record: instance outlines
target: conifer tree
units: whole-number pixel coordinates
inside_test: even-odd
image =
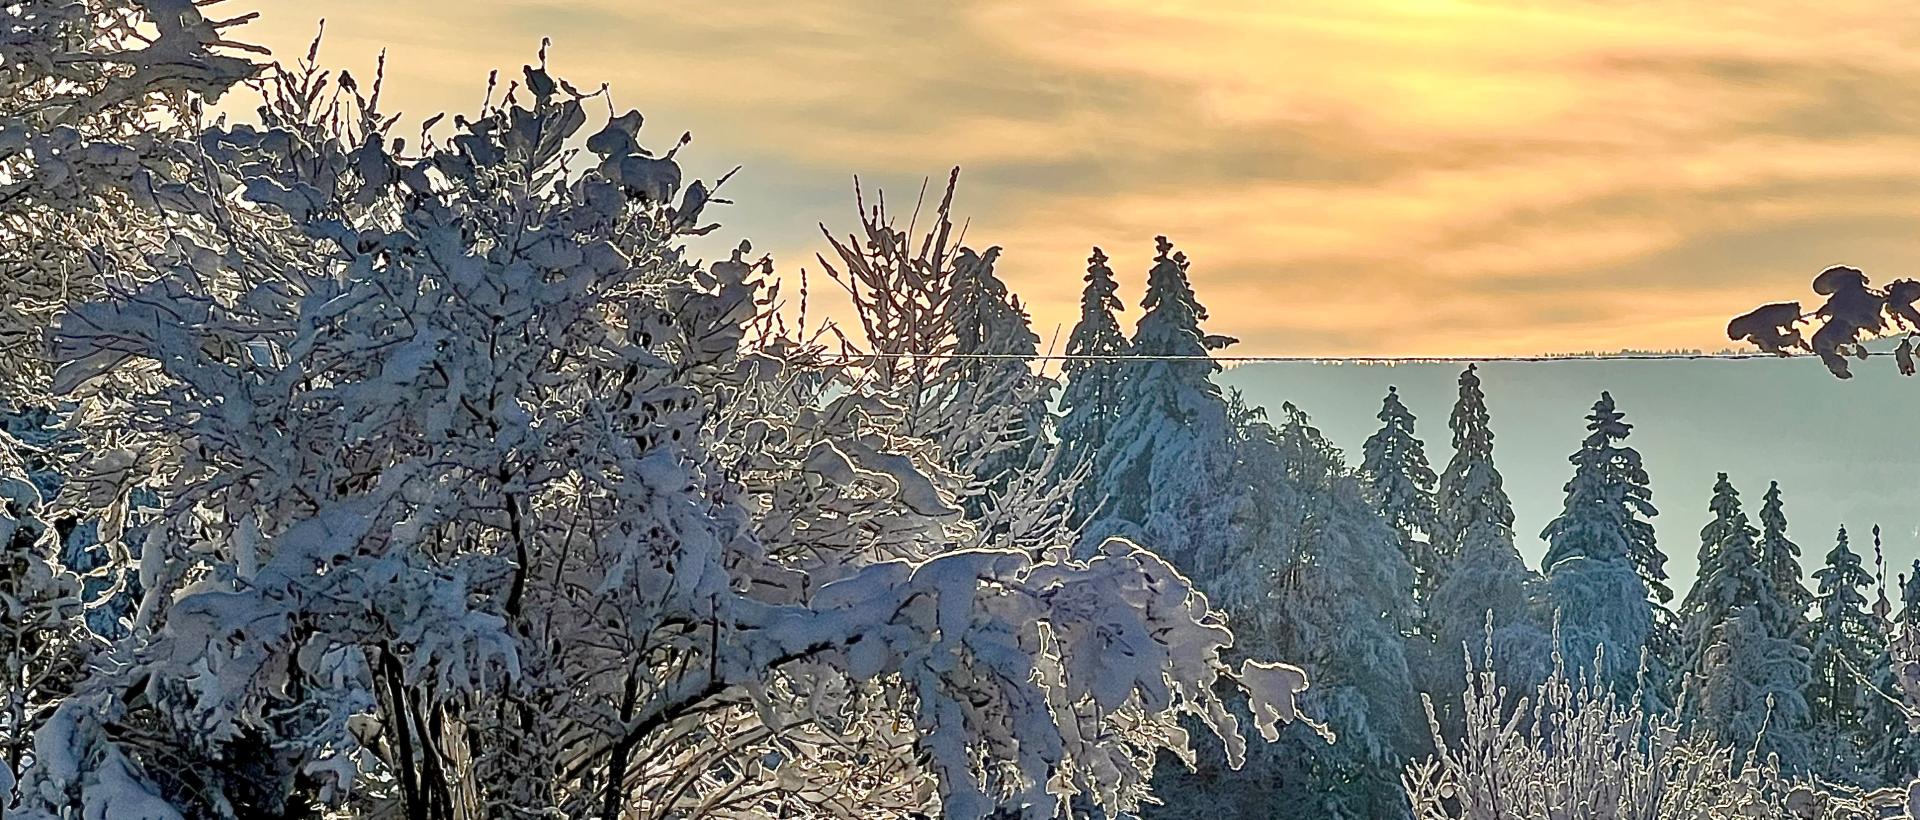
[[[1205,334],[1199,324],[1208,317],[1187,280],[1188,259],[1161,235],[1142,304],[1145,310],[1131,342],[1132,353],[1151,358],[1130,362],[1123,404],[1098,457],[1103,463],[1096,491],[1102,511],[1083,536],[1094,543],[1108,535],[1126,535],[1167,545],[1164,554],[1185,572],[1220,563],[1231,539],[1226,520],[1235,504],[1223,495],[1232,468],[1234,435],[1225,396],[1210,378],[1221,367],[1209,358],[1211,352],[1235,342],[1232,338]]]
[[[1864,590],[1873,580],[1863,567],[1860,556],[1850,549],[1847,531],[1843,526],[1822,568],[1816,571],[1818,616],[1811,626],[1810,680],[1806,691],[1812,736],[1818,761],[1827,766],[1830,778],[1853,780],[1874,744],[1873,729],[1868,722],[1873,669],[1883,649],[1883,626],[1868,609]]]
[[[1751,524],[1726,473],[1720,473],[1709,506],[1714,516],[1702,530],[1698,577],[1681,606],[1685,685],[1682,711],[1694,728],[1734,748],[1737,761],[1751,750],[1761,755],[1778,754],[1785,769],[1802,772],[1810,763],[1804,731],[1809,712],[1803,692],[1809,676],[1805,651],[1788,638],[1774,634],[1771,625],[1781,623],[1781,610],[1786,608],[1759,556],[1758,532]]]
[[[1125,308],[1117,295],[1117,284],[1103,251],[1095,246],[1089,259],[1081,301],[1081,314],[1068,339],[1065,352],[1070,357],[1061,368],[1066,382],[1060,397],[1060,415],[1055,429],[1061,454],[1056,463],[1061,472],[1085,470],[1089,476],[1100,476],[1104,467],[1099,455],[1120,413],[1124,397],[1124,383],[1130,362],[1110,357],[1125,356],[1132,349],[1114,314]],[[1076,494],[1075,524],[1093,514],[1096,484],[1083,481]]]
[[[1201,585],[1232,619],[1238,645],[1255,654],[1289,648],[1314,682],[1307,708],[1335,732],[1332,744],[1304,729],[1286,731],[1280,743],[1254,752],[1246,769],[1234,773],[1204,758],[1197,776],[1162,767],[1168,806],[1154,818],[1269,817],[1282,805],[1301,816],[1346,820],[1405,817],[1407,806],[1397,780],[1398,762],[1420,747],[1422,726],[1403,632],[1410,618],[1412,570],[1401,554],[1394,529],[1371,507],[1363,484],[1302,410],[1288,403],[1275,424],[1236,406],[1241,468],[1252,478],[1235,548],[1222,566],[1208,568]]]
[[[1609,393],[1603,392],[1587,417],[1589,434],[1569,459],[1575,473],[1567,483],[1563,512],[1546,526],[1540,535],[1549,545],[1542,564],[1549,581],[1548,602],[1562,618],[1566,649],[1575,657],[1585,658],[1599,645],[1609,656],[1601,669],[1617,692],[1639,687],[1652,706],[1669,704],[1666,691],[1675,657],[1676,627],[1662,604],[1671,597],[1664,565],[1649,519],[1659,513],[1652,503],[1648,476],[1637,451],[1623,443],[1632,431]],[[1637,584],[1621,576],[1622,567],[1631,570]],[[1644,679],[1639,673],[1643,656],[1647,667]]]
[[[1400,400],[1396,388],[1390,386],[1377,418],[1382,422],[1381,428],[1364,443],[1361,470],[1376,509],[1399,532],[1401,548],[1414,573],[1413,592],[1415,602],[1423,602],[1431,593],[1432,578],[1428,577],[1438,563],[1432,552],[1438,517],[1434,493],[1437,477],[1426,456],[1423,443],[1415,434],[1415,417]]]
[[[954,357],[944,363],[939,399],[949,413],[975,417],[976,424],[953,424],[953,429],[964,431],[961,441],[947,442],[951,451],[963,455],[965,463],[956,465],[974,477],[977,485],[963,504],[976,518],[992,506],[1017,474],[1040,464],[1050,416],[1047,405],[1052,383],[1032,372],[1031,361],[1038,353],[1038,341],[1025,308],[993,270],[1001,248],[991,246],[983,254],[963,247],[954,258],[952,290],[948,310],[954,338]]]
[[[1633,425],[1626,423],[1610,394],[1604,391],[1588,417],[1589,436],[1569,459],[1576,473],[1566,486],[1567,497],[1562,515],[1550,522],[1541,535],[1550,545],[1542,564],[1547,568],[1576,553],[1603,559],[1624,556],[1632,563],[1658,604],[1672,599],[1672,590],[1666,586],[1665,555],[1658,549],[1650,519],[1659,513],[1651,501],[1649,479],[1636,449],[1621,444],[1630,434]]]
[[[1774,633],[1803,643],[1809,627],[1807,614],[1814,604],[1814,594],[1802,583],[1801,550],[1787,535],[1788,524],[1778,482],[1770,482],[1759,517],[1761,522],[1760,558],[1784,604],[1780,622],[1774,625]]]
[[[1416,568],[1417,577],[1431,580],[1421,628],[1433,638],[1433,654],[1422,670],[1422,690],[1436,695],[1443,713],[1458,699],[1466,651],[1479,652],[1486,642],[1486,621],[1491,616],[1496,633],[1494,662],[1505,678],[1518,684],[1539,678],[1545,670],[1545,633],[1530,612],[1529,593],[1535,579],[1514,545],[1512,507],[1493,459],[1493,433],[1476,367],[1471,364],[1460,374],[1458,398],[1449,418],[1454,452],[1438,478],[1434,546],[1427,555],[1436,565]]]

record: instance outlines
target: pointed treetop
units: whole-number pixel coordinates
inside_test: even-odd
[[[1039,337],[1032,330],[1029,316],[1004,281],[1000,280],[993,268],[1002,249],[994,245],[981,254],[963,247],[955,260],[952,273],[954,285],[948,309],[956,336],[955,352],[960,354],[1037,356]],[[955,365],[963,370],[976,371],[985,366],[978,362],[963,362]]]
[[[1424,451],[1424,445],[1415,434],[1415,417],[1400,400],[1394,387],[1390,387],[1377,417],[1382,423],[1381,428],[1364,442],[1361,469],[1375,506],[1401,534],[1404,550],[1418,573],[1429,574],[1437,567],[1437,557],[1431,553],[1431,538],[1437,529],[1436,504],[1433,492],[1437,478]]]
[[[1106,264],[1107,258],[1100,248],[1094,247],[1089,258],[1081,302],[1081,314],[1069,336],[1065,352],[1071,356],[1118,356],[1127,353],[1130,345],[1113,313],[1124,310],[1124,305],[1117,296],[1118,287],[1113,272]],[[1070,359],[1062,369],[1070,376],[1091,368],[1112,368],[1119,364],[1110,360]]]
[[[1589,433],[1569,459],[1575,471],[1565,486],[1564,511],[1543,529],[1540,536],[1550,543],[1542,566],[1548,571],[1567,558],[1581,556],[1601,560],[1626,560],[1631,563],[1656,602],[1665,603],[1674,595],[1666,583],[1665,554],[1659,549],[1650,519],[1659,513],[1652,501],[1650,480],[1637,450],[1623,443],[1632,430],[1608,393],[1602,393],[1587,418]]]
[[[1441,531],[1436,539],[1443,553],[1448,555],[1474,546],[1466,543],[1469,531],[1480,532],[1484,538],[1511,544],[1512,507],[1493,457],[1494,436],[1476,365],[1470,363],[1460,374],[1458,396],[1449,417],[1454,453],[1438,479],[1437,496]],[[1493,548],[1505,551],[1503,546],[1493,544]]]
[[[1802,583],[1801,548],[1788,537],[1783,497],[1778,481],[1771,481],[1763,500],[1763,506],[1759,515],[1762,531],[1759,547],[1760,559],[1785,604],[1779,622],[1773,625],[1777,635],[1790,636],[1802,634],[1807,626],[1805,611],[1813,604],[1813,596]]]
[[[1920,624],[1920,559],[1915,559],[1912,574],[1900,574],[1902,609],[1897,621],[1903,624]]]
[[[1485,404],[1485,395],[1481,387],[1481,381],[1476,372],[1478,366],[1470,363],[1462,372],[1458,380],[1459,389],[1458,397],[1449,420],[1449,425],[1453,433],[1453,446],[1462,454],[1491,459],[1494,435],[1490,427],[1490,417]]]
[[[1109,260],[1100,247],[1094,246],[1088,260],[1087,274],[1082,280],[1088,283],[1083,293],[1082,304],[1083,320],[1088,312],[1097,310],[1112,311],[1124,311],[1124,304],[1116,297],[1117,285],[1113,272],[1107,264]]]
[[[1079,317],[1066,342],[1065,352],[1071,357],[1061,367],[1066,383],[1059,404],[1062,415],[1055,429],[1064,455],[1058,462],[1064,471],[1078,470],[1100,450],[1125,401],[1123,394],[1129,362],[1116,358],[1130,353],[1131,347],[1114,314],[1124,309],[1113,273],[1101,248],[1094,247],[1089,257]],[[1094,502],[1092,481],[1081,487],[1079,503],[1090,508]]]
[[[1892,608],[1887,592],[1885,556],[1878,525],[1875,525],[1874,560],[1874,581],[1876,598],[1873,608],[1874,615],[1883,624],[1891,622]]]
[[[1771,611],[1784,605],[1759,559],[1757,531],[1742,508],[1739,493],[1725,472],[1718,474],[1709,508],[1715,515],[1702,529],[1698,576],[1682,607],[1692,637],[1705,638],[1738,607],[1759,606],[1770,623],[1777,623],[1778,612]]]
[[[1229,337],[1204,335],[1200,330],[1200,323],[1210,317],[1206,308],[1199,303],[1188,278],[1189,261],[1184,252],[1175,251],[1168,237],[1156,236],[1155,266],[1150,270],[1142,305],[1148,312],[1141,320],[1136,332],[1135,344],[1145,353],[1156,355],[1194,355],[1221,348],[1238,341]],[[1166,338],[1175,335],[1192,338]]]
[[[1857,590],[1864,589],[1873,579],[1864,569],[1861,557],[1851,549],[1848,531],[1844,525],[1838,528],[1835,546],[1827,553],[1823,566],[1812,573],[1818,584],[1818,594],[1823,599],[1838,595],[1859,599],[1853,602],[1864,605],[1865,597]]]

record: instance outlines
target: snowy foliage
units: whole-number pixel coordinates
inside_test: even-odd
[[[1553,673],[1515,706],[1495,671],[1472,667],[1466,681],[1466,730],[1457,742],[1441,737],[1438,721],[1430,719],[1439,754],[1408,765],[1404,778],[1417,820],[1498,820],[1503,817],[1548,820],[1688,820],[1714,818],[1764,818],[1768,820],[1871,820],[1920,817],[1920,785],[1865,794],[1823,787],[1787,776],[1771,761],[1738,762],[1735,749],[1686,731],[1673,715],[1645,713],[1641,697],[1625,697],[1593,682],[1595,675],[1570,676],[1561,655],[1555,653]]]
[[[1758,531],[1752,527],[1725,472],[1718,476],[1710,506],[1713,517],[1702,530],[1698,576],[1680,608],[1684,684],[1682,710],[1692,729],[1735,748],[1737,760],[1749,752],[1776,757],[1789,771],[1803,772],[1810,763],[1804,731],[1809,717],[1804,690],[1808,682],[1807,652],[1791,636],[1774,633],[1787,607],[1759,556]]]
[[[1804,644],[1810,627],[1807,612],[1815,606],[1815,595],[1803,582],[1800,547],[1788,537],[1783,497],[1778,482],[1770,482],[1760,514],[1761,532],[1758,548],[1761,562],[1783,604],[1778,614],[1779,620],[1772,625],[1774,634],[1793,637]]]
[[[1240,776],[1203,768],[1198,782],[1177,778],[1169,782],[1169,796],[1183,800],[1154,815],[1173,818],[1216,816],[1222,810],[1257,816],[1277,805],[1297,806],[1308,815],[1339,820],[1403,817],[1406,804],[1395,779],[1399,761],[1419,747],[1418,714],[1404,632],[1411,622],[1411,569],[1400,552],[1395,530],[1370,508],[1362,482],[1344,465],[1341,455],[1295,406],[1285,405],[1277,425],[1240,410],[1240,466],[1250,483],[1244,517],[1234,522],[1243,546],[1197,579],[1228,615],[1240,642],[1251,649],[1295,653],[1288,658],[1305,668],[1314,682],[1305,699],[1306,709],[1335,733],[1331,744],[1300,727],[1287,732],[1283,743],[1258,754]]]
[[[1001,248],[991,247],[981,254],[962,247],[953,266],[954,285],[949,304],[949,318],[955,339],[954,358],[945,361],[937,390],[948,405],[971,418],[985,416],[994,421],[980,438],[943,441],[944,450],[969,454],[968,472],[978,485],[963,503],[976,518],[986,514],[998,501],[1004,501],[1018,475],[1036,473],[1046,457],[1047,436],[1053,419],[1046,405],[1055,385],[1032,372],[1032,358],[1037,355],[1039,338],[1033,331],[1025,309],[993,270]]]
[[[1416,574],[1414,590],[1416,603],[1429,596],[1433,579],[1422,576],[1438,566],[1432,541],[1438,529],[1438,515],[1434,494],[1437,477],[1429,463],[1422,442],[1415,434],[1415,417],[1401,401],[1396,388],[1390,387],[1377,417],[1382,423],[1381,428],[1364,442],[1361,469],[1376,508],[1400,532],[1402,549]]]
[[[860,207],[860,233],[843,242],[826,233],[839,261],[819,260],[852,297],[863,335],[859,344],[841,337],[843,351],[867,359],[860,380],[904,402],[903,431],[928,440],[940,455],[940,466],[967,480],[959,492],[963,509],[984,533],[1038,548],[1068,516],[1082,473],[1076,468],[1062,469],[1058,453],[1046,446],[1052,418],[1046,406],[1055,384],[1030,369],[1038,341],[1018,300],[992,270],[1001,249],[992,246],[982,253],[955,243],[952,210],[959,175],[956,167],[925,234],[915,238],[895,223],[882,194],[874,207],[866,210],[864,193],[855,187]]]
[[[1870,677],[1872,683],[1865,712],[1869,742],[1863,776],[1879,775],[1881,782],[1898,783],[1920,776],[1920,718],[1920,670],[1920,630],[1915,626],[1920,614],[1920,560],[1916,560],[1912,573],[1900,575],[1903,609],[1896,618],[1888,622]]]
[[[1449,419],[1454,453],[1438,479],[1437,499],[1439,531],[1438,551],[1444,559],[1469,551],[1478,543],[1512,542],[1513,510],[1493,459],[1494,438],[1477,367],[1471,364],[1460,374],[1458,396]]]
[[[1658,704],[1668,703],[1666,689],[1676,630],[1662,604],[1673,595],[1666,585],[1665,556],[1658,548],[1649,519],[1658,513],[1652,502],[1648,476],[1635,449],[1622,443],[1632,430],[1605,391],[1588,417],[1588,435],[1570,458],[1575,473],[1567,483],[1563,512],[1545,527],[1540,536],[1549,543],[1542,565],[1548,579],[1546,599],[1567,627],[1562,636],[1576,642],[1565,647],[1574,657],[1587,657],[1596,644],[1605,648],[1599,670],[1621,694],[1634,688]],[[1643,654],[1648,681],[1640,681]]]
[[[218,99],[232,86],[256,73],[258,66],[233,51],[254,49],[228,41],[223,33],[246,18],[221,21],[203,16],[216,4],[171,0],[26,0],[0,7],[0,228],[7,240],[0,243],[0,387],[14,403],[38,403],[47,374],[41,349],[45,329],[72,297],[97,293],[147,269],[146,255],[166,248],[170,231],[207,227],[195,214],[177,211],[180,183],[196,159],[190,139],[202,105]]]
[[[1065,353],[1070,357],[1062,368],[1065,384],[1059,399],[1060,416],[1056,428],[1059,464],[1070,470],[1084,469],[1088,475],[1103,476],[1105,465],[1099,457],[1123,406],[1126,377],[1133,363],[1116,358],[1130,352],[1131,347],[1114,314],[1125,308],[1117,296],[1117,284],[1102,249],[1095,247],[1089,258],[1079,317],[1068,338]],[[1093,484],[1083,484],[1076,500],[1076,520],[1096,514]]]
[[[1866,758],[1884,726],[1873,726],[1871,719],[1875,698],[1873,675],[1878,656],[1885,651],[1885,625],[1867,609],[1866,588],[1874,581],[1863,567],[1860,556],[1850,549],[1846,529],[1840,528],[1834,548],[1826,554],[1824,565],[1812,574],[1817,583],[1817,618],[1812,622],[1810,640],[1810,679],[1806,692],[1810,721],[1810,731],[1817,759],[1832,777],[1846,777],[1860,771],[1875,771],[1878,767],[1868,765]]]
[[[743,241],[716,262],[691,258],[690,239],[715,234],[726,176],[696,180],[680,158],[690,135],[650,150],[642,115],[548,73],[546,55],[488,86],[479,111],[429,117],[406,135],[381,103],[385,79],[324,71],[315,46],[290,65],[259,66],[211,0],[26,0],[0,8],[0,618],[0,815],[38,820],[593,818],[1299,816],[1322,818],[1869,818],[1920,815],[1920,789],[1845,795],[1787,779],[1811,768],[1865,787],[1906,783],[1920,763],[1908,722],[1920,700],[1920,564],[1894,636],[1864,604],[1865,571],[1843,542],[1822,570],[1814,623],[1777,485],[1752,527],[1723,475],[1681,644],[1670,617],[1647,477],[1609,394],[1595,405],[1541,579],[1519,557],[1478,372],[1461,373],[1448,463],[1436,476],[1397,390],[1388,393],[1358,469],[1290,403],[1271,420],[1213,382],[1227,337],[1207,334],[1186,257],[1160,236],[1131,339],[1105,253],[1092,250],[1057,407],[1025,306],[953,218],[957,168],[936,206],[900,220],[855,184],[858,224],[818,260],[852,300],[857,327],[807,330],[805,278],[797,333],[788,327],[772,262]],[[1818,279],[1820,328],[1802,341],[1798,306],[1769,306],[1729,329],[1770,349],[1815,351],[1841,374],[1866,338],[1920,325],[1920,283],[1872,289],[1860,272],[1836,267]],[[1666,660],[1685,654],[1686,710],[1667,714]],[[260,97],[256,116],[209,121],[208,107],[239,92]],[[1596,665],[1569,676],[1562,653]]]
[[[1603,392],[1587,419],[1589,434],[1569,460],[1574,465],[1574,476],[1567,484],[1564,510],[1540,534],[1550,545],[1542,563],[1547,569],[1576,554],[1603,560],[1626,559],[1632,564],[1659,604],[1671,600],[1673,592],[1666,585],[1665,555],[1658,548],[1649,519],[1659,513],[1652,503],[1648,476],[1635,449],[1622,444],[1632,431],[1609,393]]]
[[[1225,397],[1210,377],[1220,369],[1209,353],[1233,342],[1232,338],[1206,335],[1199,324],[1207,317],[1187,278],[1189,260],[1164,237],[1156,237],[1157,251],[1142,304],[1145,310],[1130,344],[1133,354],[1158,358],[1130,361],[1121,407],[1095,460],[1102,470],[1094,480],[1099,514],[1087,527],[1090,538],[1119,534],[1158,544],[1176,566],[1204,576],[1223,563],[1234,542],[1227,518],[1238,504],[1229,496],[1235,433]]]
[[[1511,680],[1530,681],[1544,676],[1547,638],[1528,601],[1538,577],[1527,568],[1514,543],[1512,506],[1493,458],[1493,433],[1477,369],[1470,365],[1458,377],[1458,396],[1450,417],[1454,452],[1438,479],[1437,530],[1430,555],[1439,564],[1422,572],[1432,586],[1424,602],[1423,627],[1432,642],[1423,691],[1440,697],[1439,707],[1449,726],[1456,726],[1456,683],[1464,673],[1466,655],[1479,649],[1489,617],[1495,628],[1492,662]]]
[[[630,110],[587,135],[589,95],[548,74],[541,62],[442,137],[428,130],[410,150],[378,107],[379,89],[305,65],[271,75],[259,123],[208,129],[193,144],[203,162],[152,205],[222,229],[176,232],[141,257],[142,274],[64,307],[53,338],[53,387],[74,402],[96,445],[74,470],[73,491],[122,523],[142,492],[160,499],[152,527],[102,530],[137,562],[125,569],[142,594],[128,630],[50,711],[30,703],[40,730],[17,776],[23,817],[270,817],[328,806],[364,816],[722,817],[932,813],[979,818],[1004,807],[1042,816],[1074,798],[1116,813],[1139,805],[1157,752],[1192,755],[1181,715],[1220,735],[1231,765],[1246,755],[1241,724],[1221,698],[1236,691],[1256,731],[1275,739],[1306,681],[1298,669],[1252,660],[1227,668],[1231,633],[1184,577],[1153,553],[1116,539],[1075,560],[1066,533],[1047,551],[996,545],[957,508],[965,490],[936,442],[912,428],[918,395],[839,371],[801,373],[791,340],[749,337],[773,308],[766,263],[739,251],[707,267],[683,258],[681,237],[709,232],[714,190],[639,144],[642,115]],[[53,570],[31,570],[41,620],[68,615]],[[25,521],[30,497],[10,491],[9,521]],[[32,537],[8,555],[45,556],[44,537]]]
[[[1813,291],[1827,300],[1811,313],[1803,313],[1799,302],[1772,303],[1732,319],[1727,328],[1729,339],[1748,342],[1765,351],[1786,355],[1796,352],[1813,352],[1839,379],[1851,378],[1850,357],[1867,358],[1866,341],[1905,334],[1894,353],[1898,370],[1904,375],[1916,375],[1915,340],[1920,324],[1920,281],[1908,279],[1895,280],[1882,289],[1871,288],[1869,279],[1860,269],[1835,265],[1822,271],[1812,282]],[[1810,336],[1801,333],[1803,328],[1818,323]]]
[[[33,735],[71,693],[91,658],[104,647],[85,625],[81,579],[59,561],[59,542],[53,528],[42,517],[43,505],[40,493],[26,478],[23,462],[17,456],[18,442],[0,432],[0,676],[0,759],[0,811],[13,804],[14,776],[35,760]]]

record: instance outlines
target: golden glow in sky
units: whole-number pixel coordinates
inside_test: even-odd
[[[896,202],[963,165],[958,211],[971,218],[969,244],[1005,246],[999,271],[1030,305],[1043,338],[1071,326],[1090,245],[1112,255],[1133,319],[1156,233],[1167,233],[1193,260],[1194,287],[1213,315],[1207,329],[1244,340],[1231,352],[1300,355],[1489,354],[1624,348],[1723,347],[1725,319],[1767,299],[1802,297],[1813,272],[1843,260],[1881,279],[1920,274],[1920,5],[1896,2],[1469,0],[1169,0],[656,2],[317,1],[271,4],[242,35],[289,59],[303,52],[319,17],[329,19],[322,61],[366,77],[380,48],[388,49],[388,109],[412,114],[477,108],[490,68],[512,78],[549,36],[553,70],[584,88],[610,82],[615,105],[647,114],[643,142],[662,149],[687,130],[696,140],[681,156],[690,175],[711,179],[741,163],[712,255],[747,236],[790,276],[825,248],[815,224],[852,225],[851,175],[887,188]]]

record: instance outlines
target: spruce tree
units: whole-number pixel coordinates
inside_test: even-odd
[[[1305,707],[1336,734],[1332,744],[1300,726],[1286,728],[1279,743],[1249,750],[1249,764],[1238,773],[1205,756],[1196,776],[1177,766],[1164,766],[1156,784],[1168,806],[1148,816],[1158,818],[1270,817],[1279,814],[1345,820],[1405,817],[1408,809],[1397,775],[1407,754],[1427,752],[1403,631],[1410,618],[1411,568],[1400,553],[1395,530],[1370,506],[1365,487],[1335,448],[1298,408],[1286,404],[1273,424],[1256,411],[1238,412],[1239,463],[1250,481],[1235,551],[1204,575],[1210,599],[1229,614],[1240,652],[1283,654],[1306,670],[1312,682]]]
[[[1569,459],[1576,472],[1566,486],[1567,497],[1562,515],[1550,522],[1540,535],[1550,543],[1542,565],[1547,568],[1577,553],[1597,558],[1627,557],[1658,603],[1664,603],[1673,598],[1665,568],[1666,556],[1658,549],[1650,519],[1659,513],[1652,503],[1648,477],[1636,449],[1621,444],[1631,433],[1632,425],[1627,423],[1608,392],[1603,392],[1588,418],[1588,437]]]
[[[1675,657],[1676,627],[1662,604],[1673,594],[1666,586],[1665,556],[1658,548],[1649,519],[1659,513],[1651,501],[1650,481],[1637,450],[1623,443],[1632,431],[1609,393],[1603,392],[1587,417],[1589,433],[1569,459],[1575,472],[1566,485],[1563,512],[1546,526],[1540,535],[1549,545],[1542,564],[1549,581],[1548,602],[1562,620],[1562,635],[1571,656],[1584,659],[1601,646],[1609,656],[1602,672],[1616,691],[1639,687],[1651,706],[1668,704],[1667,690]],[[1638,675],[1644,655],[1647,676]],[[1637,583],[1622,576],[1623,569],[1631,572]]]
[[[1782,496],[1778,482],[1770,482],[1759,517],[1761,522],[1760,558],[1784,604],[1780,622],[1774,625],[1775,634],[1792,638],[1805,644],[1806,633],[1809,628],[1807,612],[1814,605],[1814,594],[1802,583],[1801,550],[1788,536]]]
[[[1040,464],[1050,417],[1047,405],[1052,384],[1034,373],[1030,363],[1038,353],[1038,341],[1025,308],[993,269],[1001,249],[991,246],[983,255],[963,247],[953,263],[953,287],[947,309],[955,340],[953,358],[944,363],[938,398],[950,417],[971,418],[970,423],[954,423],[950,428],[961,432],[957,440],[944,442],[960,468],[973,476],[977,487],[964,501],[969,512],[978,517],[1001,495],[1017,474]]]
[[[1398,532],[1402,551],[1413,571],[1413,597],[1416,602],[1423,602],[1431,593],[1432,574],[1437,565],[1432,540],[1436,532],[1438,516],[1434,492],[1437,476],[1428,462],[1423,443],[1415,434],[1416,417],[1402,403],[1395,387],[1390,387],[1377,417],[1382,423],[1381,428],[1364,442],[1361,469],[1375,507]]]
[[[1117,296],[1117,284],[1103,251],[1095,246],[1089,259],[1081,301],[1081,313],[1068,339],[1065,351],[1069,357],[1062,369],[1065,383],[1059,402],[1060,416],[1055,428],[1061,455],[1056,463],[1059,470],[1068,475],[1085,469],[1085,479],[1076,493],[1074,524],[1095,513],[1097,477],[1102,474],[1104,465],[1099,456],[1121,411],[1129,362],[1115,358],[1130,353],[1131,346],[1114,315],[1125,307]]]
[[[1860,556],[1850,549],[1847,531],[1843,526],[1822,568],[1812,574],[1818,583],[1817,604],[1819,613],[1811,632],[1810,680],[1806,691],[1812,736],[1818,761],[1828,765],[1826,775],[1838,779],[1855,780],[1876,741],[1868,720],[1873,670],[1882,651],[1884,627],[1868,609],[1865,589],[1874,580],[1863,567]]]
[[[1145,309],[1130,346],[1143,359],[1131,361],[1121,409],[1097,457],[1103,463],[1094,492],[1102,513],[1087,527],[1084,538],[1096,543],[1107,535],[1122,535],[1163,546],[1168,559],[1188,573],[1220,563],[1232,540],[1226,519],[1234,507],[1225,487],[1231,476],[1234,433],[1223,393],[1210,377],[1221,368],[1209,355],[1234,339],[1203,333],[1200,324],[1208,316],[1187,281],[1188,259],[1161,235],[1142,304]]]
[[[1699,572],[1681,607],[1685,683],[1683,713],[1694,728],[1734,748],[1737,761],[1753,750],[1762,756],[1776,753],[1789,771],[1802,771],[1811,763],[1804,733],[1809,711],[1803,692],[1809,677],[1805,650],[1772,630],[1786,607],[1760,559],[1758,535],[1741,506],[1738,493],[1724,472],[1720,474],[1709,507],[1714,516],[1701,532]]]
[[[1422,574],[1431,581],[1421,625],[1432,639],[1433,656],[1423,665],[1422,689],[1435,695],[1443,713],[1453,709],[1464,682],[1465,651],[1479,653],[1486,642],[1486,621],[1491,616],[1496,634],[1494,663],[1517,690],[1545,673],[1545,633],[1530,612],[1529,593],[1535,579],[1514,545],[1512,507],[1493,459],[1493,433],[1476,367],[1470,364],[1458,378],[1459,394],[1449,419],[1454,452],[1437,480],[1436,531],[1428,557],[1436,562]]]

